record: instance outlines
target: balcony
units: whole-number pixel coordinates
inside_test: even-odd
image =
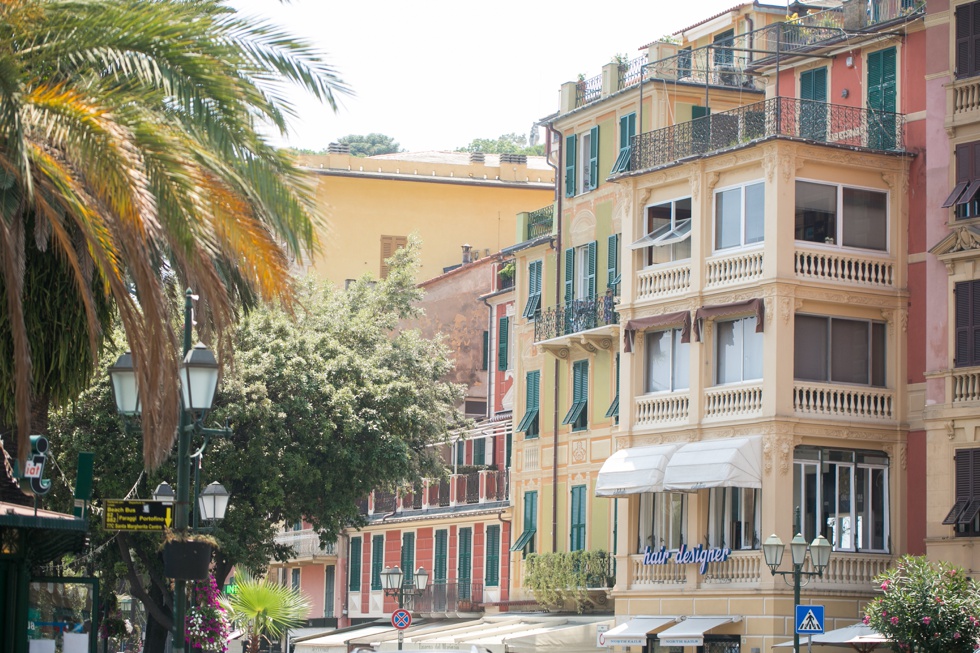
[[[689,262],[678,264],[660,265],[637,271],[637,301],[651,301],[685,293],[690,290],[691,280],[691,267]]]
[[[475,581],[460,581],[456,582],[430,582],[422,596],[412,599],[411,609],[425,616],[459,613],[472,613],[480,611],[483,600],[483,583]]]
[[[638,429],[650,429],[668,426],[679,426],[689,423],[690,397],[688,392],[675,392],[673,393],[661,393],[642,395],[635,398],[635,416],[634,427]]]
[[[553,229],[555,206],[552,204],[527,214],[525,240],[531,240],[551,233]]]
[[[849,254],[840,250],[802,246],[798,241],[794,255],[795,276],[802,280],[859,285],[872,288],[895,290],[895,269],[894,260],[887,258],[876,258],[865,253],[859,255]]]
[[[795,381],[793,388],[793,397],[794,411],[800,416],[853,420],[896,421],[895,393],[889,389],[872,387]]]
[[[692,158],[723,152],[771,138],[789,138],[835,146],[881,152],[903,152],[904,118],[902,114],[871,110],[787,97],[778,97],[635,136],[633,140],[631,166],[632,171],[649,170],[679,163]]]
[[[430,511],[435,511],[470,505],[476,507],[486,503],[505,502],[509,499],[509,470],[483,469],[460,474],[451,474],[446,479],[427,479],[421,484],[399,494],[379,491],[372,493],[371,498],[361,513],[370,519],[385,515],[392,518],[420,516]]]
[[[334,541],[322,546],[318,534],[312,530],[286,531],[275,535],[275,544],[289,546],[293,548],[292,560],[312,559],[319,557],[336,555],[336,547]]]
[[[619,324],[619,316],[615,308],[614,298],[611,293],[605,296],[580,299],[542,311],[535,319],[535,341],[540,342],[591,330],[610,325]]]

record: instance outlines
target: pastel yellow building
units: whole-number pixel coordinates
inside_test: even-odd
[[[368,273],[380,278],[386,275],[384,260],[398,247],[404,246],[410,234],[416,233],[422,240],[420,280],[432,278],[463,261],[463,245],[470,245],[468,256],[477,259],[514,244],[515,216],[521,210],[551,201],[554,191],[554,172],[543,157],[442,152],[405,153],[364,158],[342,153],[301,157],[301,163],[316,174],[316,196],[324,221],[319,233],[322,248],[309,265],[317,276],[338,285]]]

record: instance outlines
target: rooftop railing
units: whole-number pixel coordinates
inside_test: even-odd
[[[526,240],[530,240],[548,234],[552,232],[554,217],[555,204],[550,204],[528,214]]]
[[[754,141],[775,137],[793,138],[831,145],[880,151],[903,152],[904,116],[900,114],[784,97],[778,97],[635,136],[633,140],[631,171],[646,170],[672,164],[694,157],[708,155],[742,146]]]

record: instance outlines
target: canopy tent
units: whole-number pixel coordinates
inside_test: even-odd
[[[298,639],[294,645],[296,653],[347,653],[348,649],[347,643],[351,640],[393,629],[390,625],[371,625],[362,627],[337,631],[321,637]]]
[[[704,640],[704,633],[718,626],[740,620],[741,616],[720,616],[716,617],[688,617],[676,624],[658,633],[657,637],[661,646],[703,646]]]
[[[663,490],[668,491],[695,491],[706,488],[725,487],[762,488],[762,439],[760,435],[747,437],[707,440],[687,443],[672,455],[663,477]]]
[[[664,474],[672,455],[678,449],[678,445],[669,444],[621,449],[606,459],[599,472],[596,483],[596,497],[612,497],[649,492],[659,492],[664,490]]]
[[[609,630],[603,636],[603,646],[647,646],[647,635],[652,633],[670,624],[676,623],[680,618],[671,616],[638,616]]]
[[[862,623],[859,623],[828,631],[824,633],[812,636],[812,645],[852,648],[862,653],[866,653],[873,650],[878,646],[890,643],[889,639],[881,635],[868,626]],[[774,647],[793,647],[795,643],[792,640],[774,645]],[[806,642],[806,636],[801,636],[801,643]]]

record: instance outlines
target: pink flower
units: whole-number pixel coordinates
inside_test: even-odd
[[[931,618],[927,616],[922,618],[922,623],[926,625],[929,625],[931,622]]]
[[[888,615],[887,611],[882,611],[882,617],[887,617]]]
[[[863,622],[865,625],[869,624],[870,620],[869,616],[865,615],[863,619]]]
[[[899,621],[898,617],[892,617],[890,620],[891,624],[894,625],[898,625]]]
[[[954,632],[954,636],[953,634],[954,639],[959,639],[961,636],[959,632]]]
[[[884,591],[887,591],[889,587],[889,583],[886,579],[881,585],[881,589]]]

